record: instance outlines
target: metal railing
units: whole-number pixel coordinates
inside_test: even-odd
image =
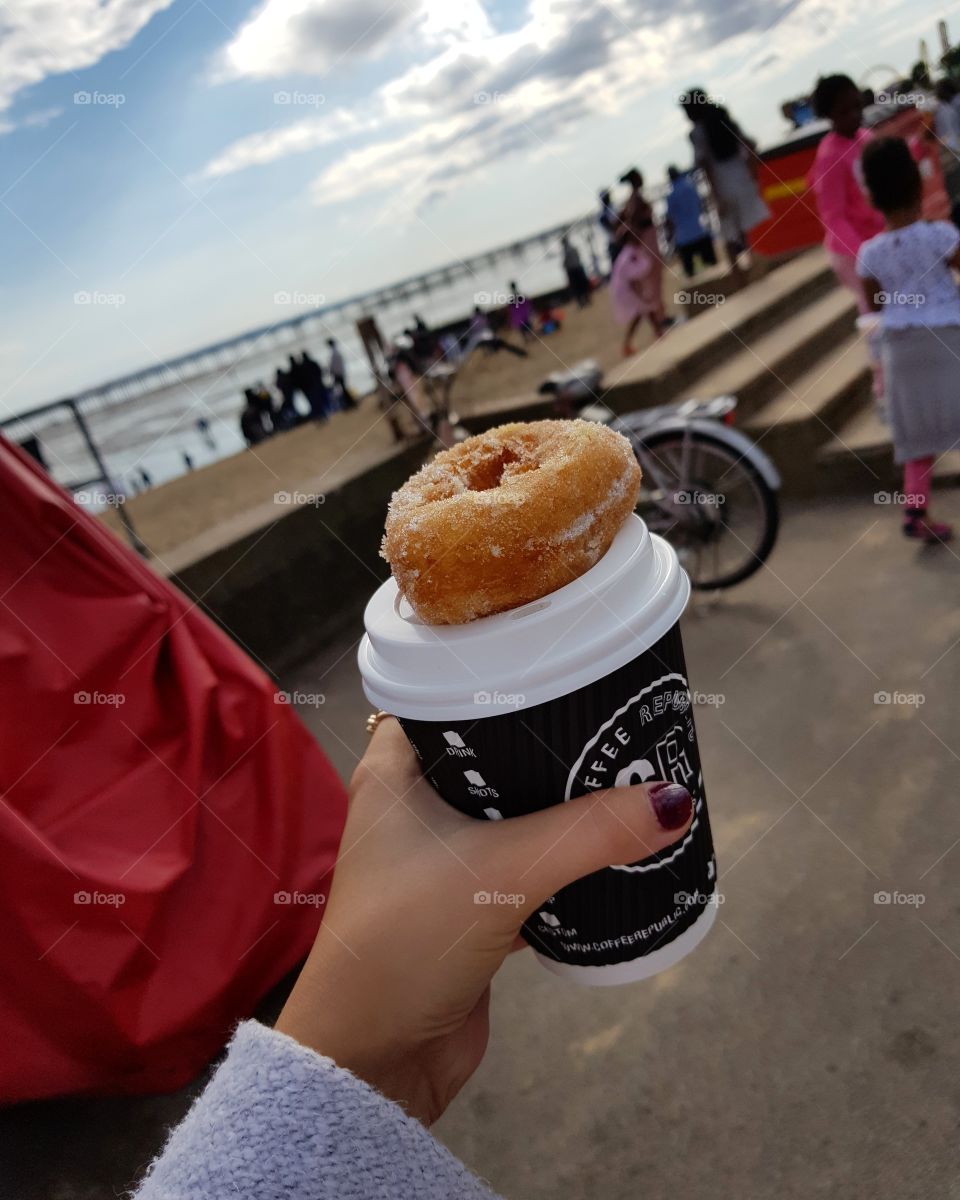
[[[55,478],[55,473],[48,462],[44,443],[37,428],[56,423],[59,416],[67,415],[74,425],[95,469],[95,473],[80,479],[58,479],[59,484],[75,496],[98,484],[106,487],[107,505],[115,509],[128,541],[135,550],[145,558],[150,556],[148,549],[140,537],[125,507],[123,490],[112,480],[101,452],[77,401],[71,397],[37,407],[0,420],[0,430],[12,441],[17,443],[35,458]]]

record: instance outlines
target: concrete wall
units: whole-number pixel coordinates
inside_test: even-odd
[[[170,578],[192,599],[200,599],[201,607],[264,667],[275,674],[317,652],[348,625],[355,625],[360,636],[358,615],[373,592],[390,572],[379,551],[389,496],[421,465],[427,452],[426,441],[398,452],[380,465],[327,494],[323,506],[302,506],[276,521],[197,562]]]

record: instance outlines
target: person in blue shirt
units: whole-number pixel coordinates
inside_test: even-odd
[[[687,278],[694,276],[694,260],[698,255],[705,265],[716,265],[717,260],[712,238],[702,221],[702,202],[696,186],[689,173],[682,172],[672,164],[668,169],[670,187],[666,201],[666,230],[675,246]]]

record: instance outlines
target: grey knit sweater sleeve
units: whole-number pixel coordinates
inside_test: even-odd
[[[493,1194],[415,1120],[356,1077],[284,1035],[249,1020],[240,1025],[230,1045],[228,1055],[148,1173],[136,1195],[136,1200],[228,1200],[232,1197],[266,1200],[442,1200],[454,1197],[470,1200],[496,1200]]]

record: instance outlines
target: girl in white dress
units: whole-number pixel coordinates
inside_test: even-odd
[[[930,519],[927,508],[935,457],[960,446],[960,294],[950,268],[960,268],[960,232],[948,222],[927,222],[922,219],[922,179],[907,144],[900,138],[877,138],[866,145],[862,157],[863,175],[873,204],[884,216],[886,229],[861,245],[856,262],[868,306],[881,314],[882,348],[886,393],[896,461],[904,466],[904,534],[927,542],[944,541],[953,534],[950,525]]]

